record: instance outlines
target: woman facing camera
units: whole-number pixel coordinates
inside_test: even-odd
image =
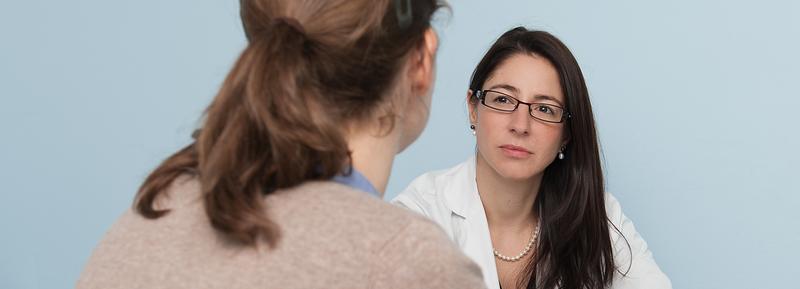
[[[209,107],[196,140],[167,159],[149,175],[141,187],[132,210],[122,216],[96,248],[76,287],[80,288],[484,288],[479,268],[458,250],[436,224],[423,217],[381,201],[394,156],[417,138],[428,120],[437,38],[429,23],[439,5],[435,0],[242,0],[241,15],[249,42]]]
[[[428,173],[417,178],[393,202],[429,217],[441,225],[462,250],[480,265],[488,288],[582,289],[587,288],[671,288],[670,280],[659,269],[645,243],[612,195],[605,192],[596,131],[588,92],[579,66],[568,48],[551,34],[518,27],[503,34],[488,51],[474,71],[467,95],[471,131],[476,137],[477,147],[475,156],[450,169]]]

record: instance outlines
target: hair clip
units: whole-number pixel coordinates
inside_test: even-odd
[[[412,20],[412,16],[411,1],[409,0],[394,0],[398,25],[402,29],[406,29],[411,24]]]

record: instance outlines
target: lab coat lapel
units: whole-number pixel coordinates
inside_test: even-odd
[[[489,289],[499,289],[499,282],[492,249],[492,245],[486,215],[477,188],[475,177],[475,157],[471,157],[463,168],[456,174],[449,191],[445,194],[447,203],[454,215],[453,225],[457,243],[461,248],[463,252],[481,267],[484,278]],[[460,223],[455,221],[461,219]]]

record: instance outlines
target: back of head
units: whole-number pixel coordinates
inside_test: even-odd
[[[157,218],[169,212],[153,207],[156,200],[177,176],[188,173],[194,174],[200,182],[207,214],[214,228],[236,241],[252,245],[260,238],[273,245],[278,237],[278,227],[265,216],[262,201],[263,196],[279,189],[292,187],[306,181],[331,179],[349,165],[349,153],[343,130],[347,126],[373,117],[389,96],[388,92],[399,73],[406,55],[421,43],[434,13],[440,5],[434,0],[241,0],[241,16],[248,43],[207,110],[203,126],[196,136],[196,141],[167,159],[146,179],[139,192],[135,205],[138,212],[149,218]]]

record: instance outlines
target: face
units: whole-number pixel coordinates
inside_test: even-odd
[[[401,152],[417,139],[423,131],[428,121],[432,97],[430,92],[429,92],[422,95],[409,97],[408,102],[405,106],[409,109],[402,119],[404,131],[401,137],[400,146],[398,153]]]
[[[398,153],[401,152],[417,139],[424,129],[427,123],[429,117],[435,74],[435,54],[438,44],[438,38],[432,28],[425,32],[424,44],[417,52],[410,54],[410,61],[407,67],[408,71],[406,79],[410,88],[407,92],[408,96],[403,104],[404,110],[400,119],[401,123],[401,132]]]
[[[546,167],[556,159],[559,149],[566,144],[564,123],[550,123],[535,119],[529,113],[528,106],[520,103],[514,112],[499,112],[483,105],[479,102],[475,103],[468,102],[471,122],[475,127],[477,141],[479,162],[488,165],[503,179],[522,180],[541,177]],[[496,91],[506,94],[526,103],[544,103],[565,107],[565,99],[555,67],[545,58],[528,54],[515,54],[498,65],[483,85],[482,89]],[[469,91],[468,100],[473,94]]]

